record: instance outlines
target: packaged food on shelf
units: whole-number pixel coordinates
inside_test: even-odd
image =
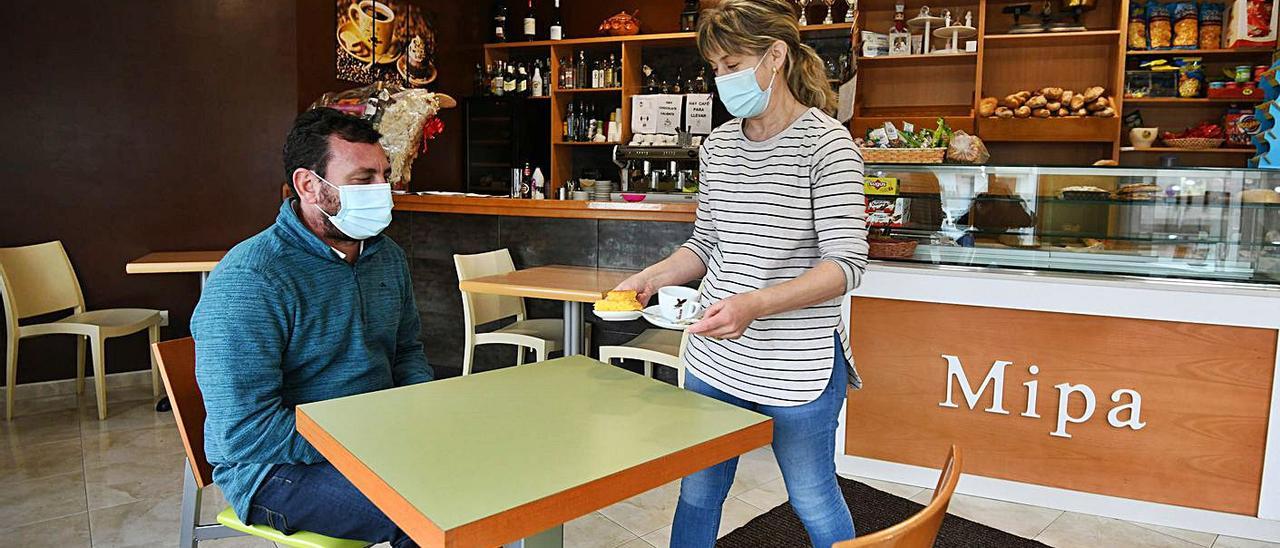
[[[1140,3],[1135,3],[1130,6],[1130,10],[1128,22],[1128,49],[1133,50],[1144,50],[1148,48],[1146,9],[1144,5]]]
[[[1261,125],[1251,109],[1237,108],[1231,108],[1224,116],[1223,125],[1225,129],[1227,146],[1247,147],[1252,144],[1251,138],[1260,132]]]
[[[984,164],[991,158],[988,149],[980,138],[962,131],[956,131],[952,137],[946,155],[947,160],[954,163],[971,164]]]
[[[1173,29],[1172,47],[1179,49],[1193,49],[1198,47],[1199,8],[1195,2],[1180,2],[1172,5]]]
[[[1199,17],[1199,49],[1216,49],[1222,47],[1222,36],[1224,4],[1216,2],[1205,2],[1200,4]]]
[[[1225,141],[1226,134],[1221,124],[1211,121],[1203,121],[1195,126],[1179,132],[1166,131],[1160,136],[1163,142],[1170,147],[1189,149],[1200,149],[1217,148]]]
[[[1178,86],[1178,96],[1184,98],[1196,98],[1203,97],[1205,77],[1200,58],[1196,57],[1175,58],[1175,64],[1179,67]]]
[[[1148,41],[1150,49],[1169,49],[1172,44],[1172,21],[1168,5],[1152,0],[1147,3]]]
[[[1225,22],[1225,47],[1234,48],[1255,46],[1260,47],[1272,47],[1276,45],[1277,35],[1277,10],[1272,0],[1232,0],[1226,5]]]

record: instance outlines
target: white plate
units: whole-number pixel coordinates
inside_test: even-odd
[[[643,315],[641,311],[594,311],[593,309],[594,314],[601,319],[605,321],[631,321],[639,318]]]
[[[663,317],[660,311],[660,305],[651,305],[642,311],[644,319],[656,326],[662,328],[682,331],[692,324],[697,322],[700,318],[695,318],[678,322],[672,322]]]

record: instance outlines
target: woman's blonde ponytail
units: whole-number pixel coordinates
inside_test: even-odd
[[[777,41],[783,41],[787,46],[786,82],[791,93],[802,104],[824,110],[829,114],[835,114],[837,99],[828,82],[824,63],[813,48],[802,43],[794,7],[786,0],[721,0],[717,6],[703,12],[699,21],[697,43],[700,51],[706,59],[717,53],[748,53],[759,56]]]

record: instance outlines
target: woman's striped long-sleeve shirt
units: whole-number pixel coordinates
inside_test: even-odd
[[[867,264],[866,222],[862,159],[845,127],[815,107],[799,117],[791,126],[765,141],[750,141],[743,132],[741,118],[718,127],[704,142],[700,156],[700,187],[694,232],[685,245],[708,265],[702,298],[708,304],[736,295],[793,280],[826,259],[839,266],[846,277],[846,293],[858,286]],[[691,338],[684,358],[689,372],[726,393],[763,405],[796,406],[817,399],[830,380],[835,353],[833,332],[838,334],[846,357],[853,364],[846,322],[841,321],[842,297],[809,307],[759,318],[736,340],[720,340],[697,336]],[[860,378],[851,370],[850,383],[860,387]]]

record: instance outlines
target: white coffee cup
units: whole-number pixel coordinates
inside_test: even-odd
[[[664,319],[673,322],[690,321],[696,319],[705,307],[699,300],[699,293],[696,289],[680,286],[667,286],[658,290],[659,304],[659,310]]]

